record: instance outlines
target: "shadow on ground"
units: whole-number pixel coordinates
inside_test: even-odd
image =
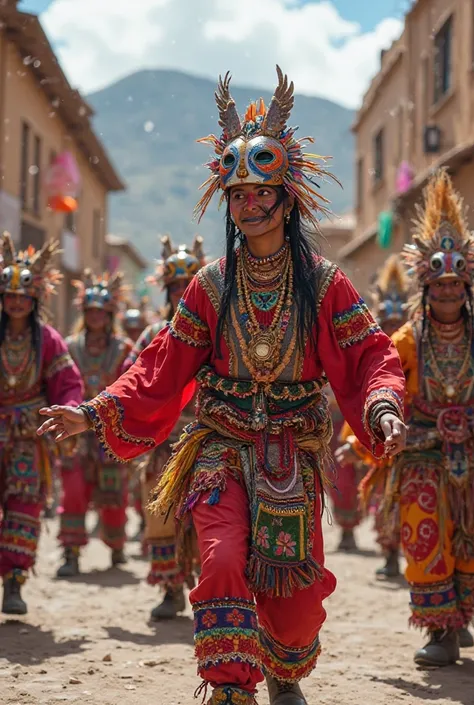
[[[109,639],[115,640],[120,642],[131,643],[139,645],[153,646],[171,644],[182,644],[193,645],[194,641],[193,634],[193,624],[191,619],[187,617],[179,617],[171,621],[153,622],[149,621],[148,626],[153,629],[154,634],[146,634],[134,632],[117,627],[106,627],[105,630]]]
[[[12,663],[19,663],[23,665],[40,665],[49,659],[63,657],[83,651],[89,642],[88,637],[80,637],[68,639],[56,638],[53,632],[16,619],[8,619],[0,624],[0,657]]]
[[[371,677],[372,681],[386,684],[407,694],[429,702],[434,702],[438,700],[447,699],[458,705],[474,705],[474,661],[469,658],[463,658],[457,664],[444,668],[429,670],[423,670],[423,683],[414,682],[401,678],[387,678]]]

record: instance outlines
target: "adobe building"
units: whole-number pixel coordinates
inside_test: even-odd
[[[87,265],[98,271],[106,265],[106,248],[105,237],[108,230],[108,193],[122,190],[124,186],[91,125],[92,109],[77,91],[71,87],[36,16],[18,10],[16,0],[0,0],[0,229],[10,231],[18,247],[25,247],[30,243],[38,247],[51,238],[60,240],[64,252],[58,264],[66,277],[59,295],[53,302],[54,323],[65,333],[74,315],[71,304],[74,292],[71,282]],[[67,215],[48,210],[44,187],[44,173],[54,157],[65,150],[71,152],[76,160],[81,176],[78,211]]]
[[[356,225],[352,237],[339,251],[339,258],[361,292],[366,293],[372,275],[391,252],[398,252],[409,239],[415,203],[420,200],[423,188],[433,170],[441,166],[447,167],[469,210],[471,228],[474,223],[474,3],[470,0],[416,0],[407,14],[402,35],[388,50],[382,53],[380,70],[371,83],[353,125],[356,142],[356,183],[355,206]],[[385,249],[379,245],[380,239],[385,240]]]

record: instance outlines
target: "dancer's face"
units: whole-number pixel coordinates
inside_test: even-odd
[[[282,202],[275,208],[278,198],[278,193],[275,188],[258,184],[244,184],[231,187],[229,194],[230,208],[232,217],[238,229],[249,239],[260,237],[279,230],[283,233],[284,221],[284,203]]]
[[[33,310],[34,303],[31,297],[24,295],[7,293],[3,296],[3,306],[6,314],[11,318],[20,320],[29,316]]]
[[[466,301],[467,296],[466,291],[466,287],[463,281],[457,278],[449,278],[447,279],[441,279],[430,284],[428,288],[428,301],[434,318],[442,321],[448,319],[456,320],[460,317],[461,310]]]
[[[173,312],[176,312],[177,307],[187,288],[189,281],[185,280],[179,280],[175,282],[172,282],[169,286],[169,299],[172,306]]]
[[[85,325],[88,330],[94,332],[98,332],[105,329],[108,323],[109,315],[104,309],[91,307],[86,309],[84,313]]]

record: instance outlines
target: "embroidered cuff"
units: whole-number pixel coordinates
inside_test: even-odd
[[[371,438],[374,444],[385,440],[380,425],[380,419],[386,413],[394,413],[401,421],[404,418],[403,403],[398,394],[389,388],[381,388],[370,393],[366,401],[363,414],[363,423],[365,431]]]
[[[130,461],[130,454],[123,457],[117,454],[109,441],[115,441],[134,446],[142,446],[142,449],[133,455],[155,448],[155,442],[153,438],[139,437],[130,434],[123,428],[123,417],[124,413],[122,405],[116,396],[104,391],[91,400],[79,405],[88,418],[102,448],[107,455],[114,460],[121,463]]]
[[[176,312],[170,324],[169,330],[171,335],[181,341],[194,347],[208,347],[211,343],[210,333],[207,325],[194,313],[188,309],[184,301],[180,300]]]

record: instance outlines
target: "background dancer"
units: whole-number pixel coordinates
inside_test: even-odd
[[[440,170],[431,180],[424,194],[424,207],[419,210],[411,244],[405,247],[404,258],[419,286],[413,301],[412,319],[393,336],[407,380],[409,432],[407,450],[398,458],[390,475],[388,500],[399,505],[402,548],[407,562],[406,576],[411,592],[411,625],[427,630],[429,638],[426,645],[415,653],[415,663],[427,666],[445,666],[459,659],[459,636],[462,646],[473,646],[473,639],[467,629],[474,612],[474,447],[472,424],[474,395],[473,317],[474,240],[468,228],[461,198],[454,190],[448,174]]]
[[[40,515],[53,488],[53,469],[57,453],[47,438],[37,438],[35,427],[39,418],[39,409],[46,403],[76,406],[83,401],[83,389],[80,375],[68,352],[66,343],[55,329],[45,323],[46,316],[45,305],[63,276],[52,265],[52,260],[57,251],[57,243],[49,242],[38,252],[32,247],[16,254],[10,234],[4,233],[3,238],[3,261],[1,266],[0,293],[2,310],[0,316],[0,572],[3,579],[3,596],[2,611],[7,614],[26,614],[27,606],[21,595],[21,588],[35,563],[40,527]]]
[[[98,512],[100,524],[100,537],[111,550],[111,565],[118,565],[127,562],[123,551],[126,538],[126,510],[128,503],[128,471],[126,467],[109,458],[97,442],[93,433],[80,439],[77,453],[63,463],[62,482],[63,488],[59,540],[64,549],[64,562],[57,571],[57,577],[66,578],[79,574],[79,549],[87,544],[86,513],[92,501]],[[75,282],[78,292],[76,301],[81,313],[74,332],[67,340],[69,351],[83,377],[86,399],[92,398],[118,377],[125,359],[132,349],[132,344],[119,329],[117,314],[125,293],[121,274],[94,276],[90,270],[86,270],[81,280]]]
[[[173,518],[151,513],[147,507],[151,491],[156,485],[160,475],[171,453],[171,444],[178,441],[184,427],[195,419],[195,401],[193,398],[181,413],[180,417],[169,438],[152,452],[141,464],[141,486],[145,520],[143,539],[148,556],[150,569],[146,581],[151,585],[160,585],[164,590],[163,600],[151,611],[151,619],[155,621],[174,618],[185,609],[184,585],[186,581],[192,585],[192,573],[198,560],[197,549],[191,530],[182,533],[187,533],[186,539],[187,551],[179,550],[176,543],[176,532]],[[166,302],[162,314],[167,317],[148,326],[140,337],[124,366],[125,370],[129,368],[160,331],[169,324],[187,287],[199,270],[205,263],[201,237],[196,236],[192,248],[187,248],[184,244],[175,249],[168,235],[162,238],[162,260],[158,263],[157,272],[149,281],[164,288],[166,292]]]

